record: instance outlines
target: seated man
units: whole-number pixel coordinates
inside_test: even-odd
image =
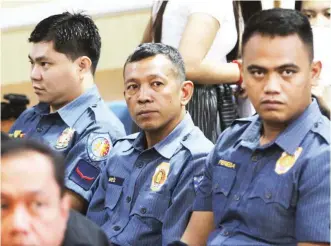
[[[321,69],[319,62],[313,62],[313,40],[311,28],[307,18],[295,10],[283,9],[272,9],[257,13],[247,23],[242,39],[243,55],[242,72],[247,93],[258,114],[250,118],[238,120],[226,131],[221,135],[206,163],[204,176],[199,186],[196,200],[193,206],[194,211],[182,239],[189,245],[211,245],[322,245],[330,243],[330,122],[321,113],[316,101],[311,99],[311,86],[315,84]]]
[[[101,40],[96,26],[90,18],[81,14],[64,13],[51,16],[41,21],[35,28],[31,34],[29,40],[33,44],[29,56],[31,66],[31,79],[33,88],[39,100],[39,104],[23,112],[11,129],[10,133],[12,137],[23,137],[39,139],[66,156],[66,186],[70,194],[72,207],[82,212],[86,211],[87,204],[91,196],[91,188],[104,165],[114,142],[120,137],[124,136],[124,127],[117,117],[109,110],[101,98],[97,88],[94,84],[94,75],[100,54]]]
[[[78,245],[91,246],[104,246],[109,245],[107,237],[99,227],[82,215],[69,209],[69,200],[64,187],[64,174],[65,170],[64,159],[46,146],[31,140],[5,140],[1,146],[1,245],[9,246],[14,245],[57,246],[61,245],[66,246]]]
[[[142,131],[119,140],[113,149],[106,167],[102,173],[96,190],[88,207],[87,216],[101,226],[110,240],[115,245],[165,245],[174,240],[179,240],[188,222],[196,194],[195,187],[200,181],[205,160],[213,145],[194,124],[189,114],[184,110],[193,93],[193,83],[185,80],[185,71],[183,61],[178,51],[172,47],[162,44],[147,43],[139,46],[127,60],[124,66],[124,94],[131,116]]]

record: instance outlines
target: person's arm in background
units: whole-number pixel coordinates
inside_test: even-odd
[[[329,119],[330,119],[331,100],[331,86],[316,85],[318,86],[312,86],[312,95],[316,97],[317,100],[323,114],[324,115]]]
[[[201,13],[194,13],[190,15],[180,42],[179,49],[185,63],[187,80],[188,79],[200,84],[214,84],[227,83],[231,82],[234,83],[238,81],[240,77],[240,71],[237,64],[212,61],[205,59],[205,57],[213,43],[219,28],[222,28],[222,24],[215,18],[207,14]]]
[[[144,31],[143,37],[141,43],[148,43],[153,41],[152,34],[152,18],[151,16]]]

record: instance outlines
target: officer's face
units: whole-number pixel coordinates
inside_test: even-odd
[[[192,82],[186,81],[181,83],[178,78],[177,73],[174,66],[168,58],[162,55],[156,55],[158,56],[151,57],[135,62],[127,64],[124,73],[125,89],[124,94],[131,116],[140,128],[146,131],[153,131],[158,130],[159,134],[163,128],[173,129],[180,120],[185,110],[185,106],[190,99],[193,88]]]
[[[315,63],[311,64],[310,62],[308,49],[304,45],[297,35],[292,35],[284,37],[277,36],[273,38],[266,36],[262,36],[259,34],[254,34],[244,46],[243,59],[243,73],[244,83],[249,97],[256,110],[265,122],[279,124],[285,123],[300,115],[311,102],[311,83],[317,79],[316,77],[319,72],[319,68]]]
[[[66,197],[60,198],[60,190],[55,180],[53,170],[49,159],[41,154],[33,152],[22,152],[15,155],[11,154],[1,158],[1,245],[41,245],[39,246],[49,245],[56,246],[61,244],[65,229],[69,211],[69,203]]]
[[[330,7],[331,1],[309,0],[311,1],[302,1],[302,5],[301,12],[307,16],[312,26],[320,26],[329,27],[331,26],[330,11]]]
[[[31,65],[31,73],[30,75],[34,91],[40,102],[44,102],[59,107],[63,106],[78,96],[81,92],[81,87],[82,85],[80,77],[80,69],[77,59],[76,61],[72,61],[64,54],[55,51],[53,47],[53,42],[41,42],[37,43],[33,43],[29,57]]]

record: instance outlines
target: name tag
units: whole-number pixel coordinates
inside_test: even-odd
[[[221,166],[228,167],[226,168],[234,169],[236,168],[236,164],[233,163],[228,161],[223,160],[219,160],[219,163],[217,163]]]
[[[108,180],[108,182],[115,185],[122,186],[122,185],[124,181],[124,179],[119,177],[114,176],[110,176]]]

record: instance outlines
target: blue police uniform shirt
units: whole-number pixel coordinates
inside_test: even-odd
[[[314,100],[301,116],[289,124],[285,130],[272,142],[262,146],[259,143],[262,124],[258,115],[237,121],[219,137],[214,149],[208,157],[203,178],[198,188],[198,194],[193,206],[194,211],[213,211],[214,217],[215,229],[209,236],[207,245],[294,245],[298,242],[330,242],[330,138],[329,134],[330,122],[321,113],[316,102]]]
[[[207,156],[214,146],[193,123],[190,115],[186,113],[185,117],[167,137],[149,149],[145,149],[145,136],[143,132],[134,134],[126,137],[117,142],[110,156],[106,167],[100,176],[99,183],[88,207],[87,216],[101,227],[106,233],[111,242],[122,246],[127,245],[166,245],[175,240],[179,240],[187,225],[192,209],[192,205],[196,195],[195,188],[201,179],[204,165]]]
[[[24,111],[15,122],[10,131],[10,136],[17,137],[25,137],[38,140],[45,143],[58,152],[62,153],[65,157],[66,168],[65,183],[67,188],[82,196],[85,200],[89,201],[91,196],[91,187],[95,184],[101,170],[105,165],[107,158],[113,147],[113,143],[118,139],[125,136],[124,126],[120,121],[107,107],[101,97],[95,84],[91,89],[54,113],[50,113],[50,108],[48,104],[41,103]]]

